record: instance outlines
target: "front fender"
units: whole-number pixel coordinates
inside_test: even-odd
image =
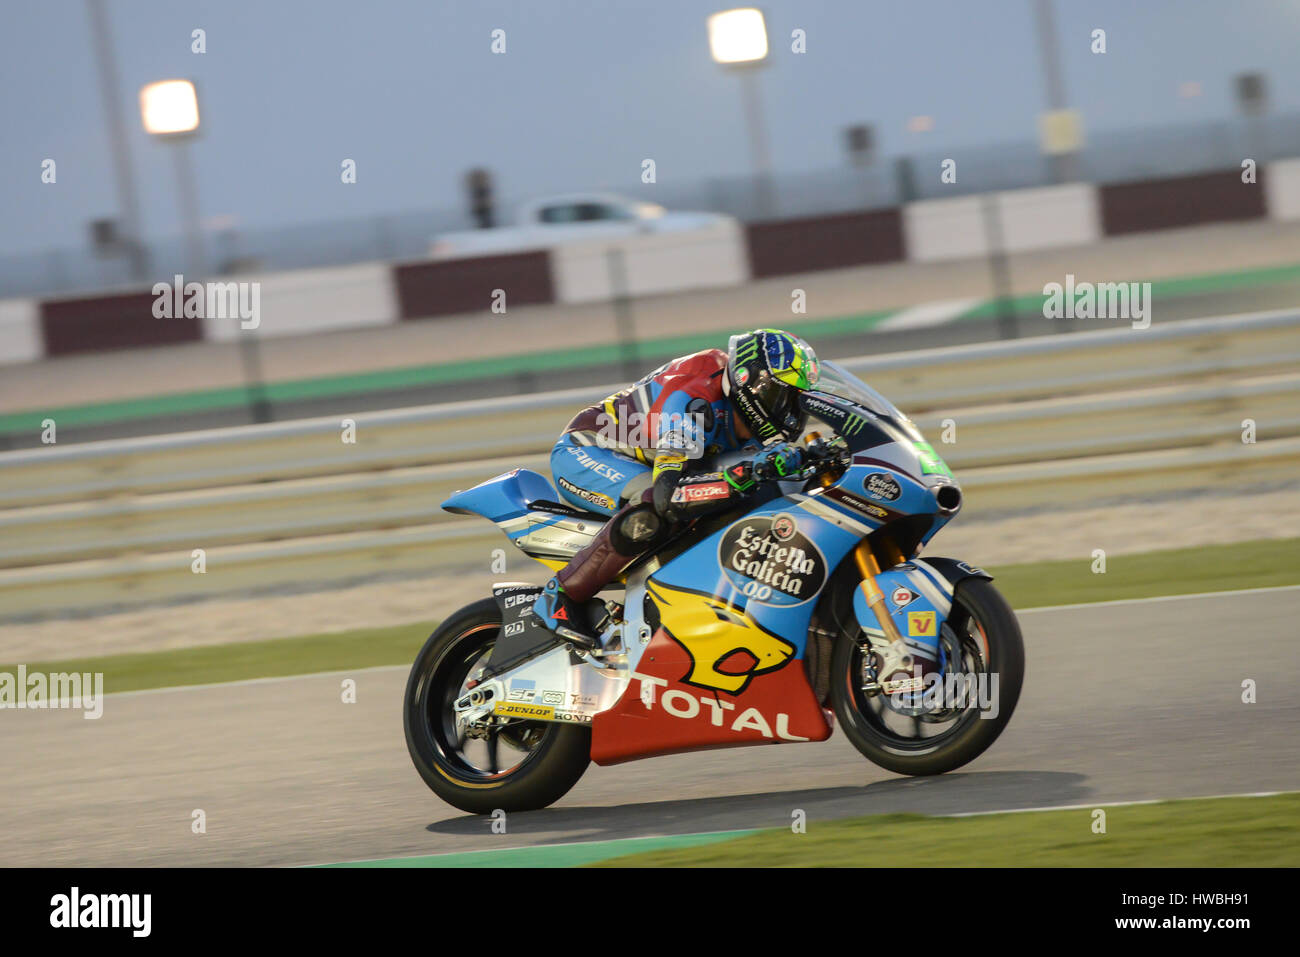
[[[908,561],[882,572],[876,579],[900,633],[916,653],[937,659],[939,630],[949,614],[957,585],[965,578],[993,579],[987,572],[966,562],[948,558],[934,557]],[[880,636],[879,623],[867,604],[862,587],[862,576],[850,554],[839,566],[824,591],[808,640],[806,659],[809,680],[821,700],[825,700],[831,681],[829,670],[834,641],[857,637],[863,630]]]

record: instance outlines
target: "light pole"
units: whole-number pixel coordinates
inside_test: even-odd
[[[91,36],[95,52],[118,193],[122,223],[122,231],[133,279],[143,281],[147,274],[147,259],[140,231],[139,209],[131,167],[131,158],[122,106],[119,100],[119,77],[110,37],[108,19],[101,0],[87,0]]]
[[[197,134],[200,122],[196,91],[191,80],[176,79],[147,84],[140,92],[142,121],[147,132],[172,143],[179,195],[187,239],[188,270],[201,275],[205,266],[204,245],[189,143]],[[240,335],[239,345],[253,419],[258,423],[272,420],[272,412],[263,379],[257,334]]]
[[[767,59],[769,50],[764,14],[756,8],[737,8],[716,13],[709,17],[707,23],[711,55],[715,62],[740,74],[743,103],[751,141],[757,186],[758,209],[760,217],[770,217],[774,211],[772,192],[770,154],[757,81],[758,71]]]
[[[1074,179],[1076,154],[1081,144],[1081,129],[1078,112],[1067,108],[1064,82],[1059,53],[1052,0],[1036,0],[1034,8],[1040,53],[1042,58],[1048,110],[1040,115],[1040,139],[1043,151],[1048,155],[1051,181],[1056,184],[1069,182]]]
[[[142,122],[147,133],[171,142],[177,180],[179,200],[186,233],[188,270],[202,274],[205,265],[204,248],[189,142],[197,135],[200,123],[196,91],[190,80],[161,80],[147,85],[140,92]]]

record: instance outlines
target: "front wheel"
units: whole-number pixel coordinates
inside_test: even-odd
[[[954,770],[976,758],[994,742],[1009,721],[1020,695],[1024,671],[1023,641],[1016,617],[1007,602],[988,581],[969,577],[957,584],[949,617],[941,629],[940,644],[943,654],[941,682],[929,680],[926,691],[891,695],[882,691],[873,668],[873,656],[864,636],[840,638],[832,658],[832,703],[837,717],[853,745],[874,764],[903,775],[932,775]]]
[[[500,632],[501,618],[496,602],[489,597],[466,607],[445,621],[429,638],[413,665],[404,697],[404,724],[409,753],[424,782],[444,801],[469,813],[486,814],[495,810],[522,811],[546,807],[563,796],[578,781],[590,763],[590,731],[587,727],[490,715],[471,723],[458,722],[453,703],[470,691],[470,684],[486,664]]]

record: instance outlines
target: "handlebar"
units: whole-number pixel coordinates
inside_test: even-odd
[[[789,475],[779,475],[768,466],[755,467],[754,477],[760,481],[806,481],[836,470],[846,464],[852,455],[846,443],[840,436],[828,441],[823,439],[818,432],[808,434],[805,444],[804,452],[806,463],[803,468]]]

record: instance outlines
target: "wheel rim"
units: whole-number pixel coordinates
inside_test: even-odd
[[[549,723],[490,715],[479,724],[458,728],[453,703],[469,691],[468,682],[487,662],[499,633],[499,625],[490,623],[468,628],[446,645],[436,661],[425,672],[417,700],[424,733],[440,771],[461,783],[482,786],[499,783],[520,771],[536,758],[551,729]]]
[[[859,730],[879,747],[894,753],[916,755],[934,752],[964,734],[973,722],[980,720],[980,706],[977,694],[968,694],[965,707],[899,707],[895,697],[882,692],[870,693],[862,689],[870,674],[864,645],[860,643],[850,656],[849,668],[844,676]],[[946,683],[949,675],[966,677],[972,690],[990,674],[990,649],[986,629],[974,611],[954,598],[951,612],[942,629],[940,642],[942,662],[941,677]],[[905,702],[916,697],[899,696]]]

